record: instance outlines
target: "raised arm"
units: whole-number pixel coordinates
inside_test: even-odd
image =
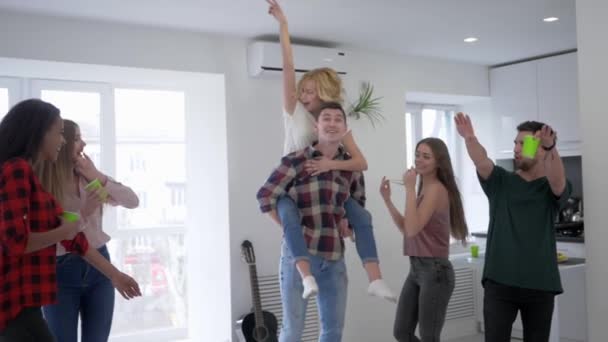
[[[545,151],[543,162],[546,176],[552,191],[555,196],[561,196],[566,187],[566,179],[564,166],[556,147],[556,132],[554,132],[550,126],[544,125],[540,131],[536,132],[536,136],[541,139],[541,146]]]
[[[494,168],[494,164],[492,160],[488,158],[487,152],[477,139],[469,116],[463,113],[458,113],[455,117],[456,128],[460,136],[464,138],[468,154],[475,166],[480,177],[485,180],[490,176]]]
[[[400,232],[404,233],[404,228],[403,226],[404,218],[396,207],[392,201],[391,196],[391,188],[388,180],[384,176],[381,182],[380,189],[380,193],[389,212],[394,223]]]
[[[405,173],[404,178],[404,182],[406,189],[406,195],[405,216],[403,222],[405,237],[412,237],[418,234],[428,223],[433,214],[438,208],[442,196],[448,196],[447,192],[442,186],[435,184],[425,186],[425,192],[421,202],[417,203],[415,187],[416,183],[416,171],[412,168]]]
[[[277,0],[266,0],[270,7],[269,8],[268,12],[278,21],[280,30],[280,39],[283,61],[283,103],[284,109],[288,114],[293,114],[297,103],[296,88],[296,80],[294,63],[292,46],[291,45],[287,20]]]

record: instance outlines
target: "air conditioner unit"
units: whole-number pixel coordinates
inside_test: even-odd
[[[306,72],[313,69],[323,67],[328,67],[332,68],[342,75],[347,74],[346,63],[347,57],[346,53],[338,49],[298,45],[292,45],[293,49],[294,63],[296,72]],[[282,53],[280,43],[256,41],[250,44],[247,49],[248,69],[250,76],[256,77],[266,73],[276,73],[282,71]]]

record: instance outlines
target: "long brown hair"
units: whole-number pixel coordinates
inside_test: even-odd
[[[429,146],[433,153],[437,167],[437,178],[445,187],[448,192],[450,208],[451,236],[465,244],[468,233],[468,228],[465,216],[460,192],[457,186],[449,153],[447,146],[441,139],[431,137],[420,140],[416,146],[416,151],[421,144]],[[423,185],[420,180],[419,189],[419,193]]]
[[[64,119],[64,138],[66,142],[59,154],[56,162],[41,162],[34,166],[34,168],[44,188],[54,196],[61,203],[65,203],[65,192],[66,184],[73,184],[74,180],[74,168],[75,166],[73,158],[74,145],[78,126],[76,123],[70,120]]]

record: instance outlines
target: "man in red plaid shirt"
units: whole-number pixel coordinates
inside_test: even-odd
[[[291,196],[297,204],[301,215],[302,230],[309,255],[311,272],[319,286],[318,300],[322,329],[319,342],[340,342],[342,335],[346,304],[347,284],[346,269],[343,256],[344,252],[344,244],[339,227],[345,214],[344,202],[351,196],[363,205],[365,200],[363,175],[359,172],[333,170],[312,177],[304,168],[305,161],[321,156],[333,156],[333,159],[346,159],[350,158],[339,144],[346,131],[346,116],[341,106],[336,103],[328,103],[323,106],[317,119],[316,125],[319,142],[303,150],[292,153],[282,158],[281,165],[274,170],[257,195],[262,212],[269,214],[273,220],[280,224],[276,211],[276,204],[278,197],[286,195]],[[280,341],[300,341],[304,325],[307,300],[302,297],[303,285],[295,265],[295,259],[284,242],[283,245],[280,282],[283,311],[283,325],[280,336]]]

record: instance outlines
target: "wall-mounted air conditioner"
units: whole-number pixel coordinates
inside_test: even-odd
[[[342,75],[347,74],[347,54],[343,51],[337,49],[299,45],[293,45],[293,52],[295,68],[296,72],[306,72],[312,69],[323,67],[328,67],[332,68]],[[250,44],[247,50],[248,70],[250,76],[255,77],[267,73],[276,73],[282,71],[282,56],[280,43],[256,41]]]

